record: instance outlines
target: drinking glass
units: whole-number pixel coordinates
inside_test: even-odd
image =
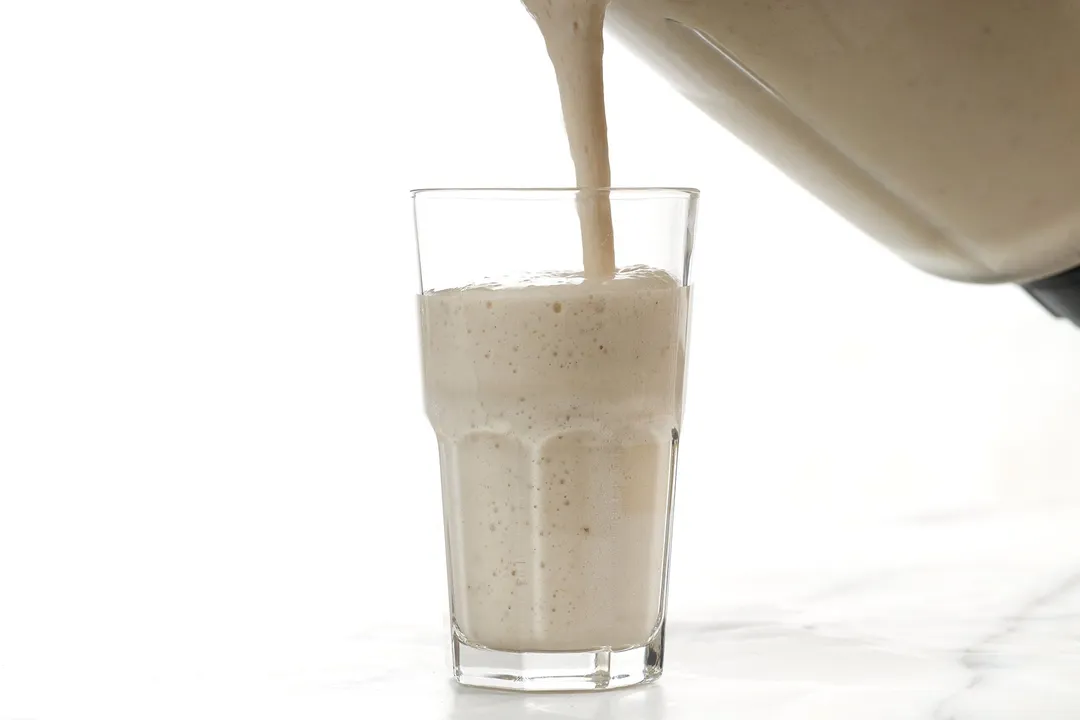
[[[677,455],[684,400],[690,297],[690,270],[698,192],[680,188],[626,188],[595,190],[569,189],[435,189],[413,191],[420,274],[419,310],[425,407],[439,445],[454,677],[465,685],[521,690],[588,690],[620,687],[657,679],[663,669],[666,590]],[[616,273],[611,277],[584,274],[581,208],[610,205]]]

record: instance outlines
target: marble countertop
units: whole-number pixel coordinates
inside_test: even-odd
[[[303,551],[281,575],[247,572],[229,557],[214,565],[214,546],[202,548],[200,577],[216,579],[218,592],[193,592],[154,573],[126,576],[127,597],[85,595],[0,614],[0,719],[61,718],[358,718],[362,717],[471,718],[684,718],[793,719],[1060,720],[1080,718],[1080,508],[1000,512],[967,510],[879,523],[785,525],[785,541],[769,547],[775,526],[726,524],[710,531],[722,545],[692,549],[686,536],[675,542],[666,673],[655,685],[593,694],[519,694],[458,688],[450,679],[439,562],[413,573],[402,570],[384,577],[380,585],[318,586],[314,578],[356,580],[345,565],[352,552],[327,560]],[[297,585],[302,567],[311,567],[306,586]]]
[[[642,688],[587,695],[525,695],[460,689],[447,682],[444,665],[433,661],[444,642],[442,633],[387,627],[355,639],[375,650],[369,658],[368,677],[359,684],[368,700],[427,717],[470,718],[763,718],[990,720],[1078,718],[1080,710],[1080,513],[1042,511],[1023,514],[959,513],[921,518],[835,540],[858,545],[855,554],[877,562],[845,563],[831,570],[798,571],[795,556],[787,569],[737,572],[712,582],[727,589],[709,606],[671,617],[667,669],[659,683]],[[804,552],[828,551],[810,539]]]

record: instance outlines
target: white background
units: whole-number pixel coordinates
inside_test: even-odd
[[[572,180],[552,74],[532,21],[513,0],[341,2],[103,2],[0,3],[0,717],[246,716],[259,707],[259,688],[280,687],[320,668],[337,667],[325,640],[446,612],[436,458],[420,402],[414,300],[417,283],[408,189],[421,186],[566,185]],[[684,612],[720,591],[709,580],[712,567],[766,564],[798,547],[801,537],[848,526],[998,507],[1059,505],[1080,499],[1080,331],[1051,319],[1016,289],[955,286],[909,269],[792,184],[682,99],[624,48],[609,39],[606,69],[613,177],[618,185],[694,185],[702,189],[691,372],[676,523],[672,613]]]

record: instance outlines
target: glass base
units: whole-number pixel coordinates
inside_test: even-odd
[[[513,652],[493,650],[471,645],[455,631],[452,636],[453,670],[455,679],[463,685],[493,689],[534,692],[591,691],[620,688],[655,681],[663,672],[664,630],[662,625],[660,630],[644,645],[619,650],[590,650],[575,652]]]

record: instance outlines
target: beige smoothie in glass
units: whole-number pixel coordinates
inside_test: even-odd
[[[560,190],[432,190],[413,193],[421,276],[420,319],[426,410],[439,442],[455,677],[464,684],[520,690],[604,689],[655,680],[663,670],[665,600],[673,492],[684,391],[691,255],[697,192],[684,189],[611,189],[602,70],[605,0],[523,0],[539,27],[555,72],[577,187]]]

